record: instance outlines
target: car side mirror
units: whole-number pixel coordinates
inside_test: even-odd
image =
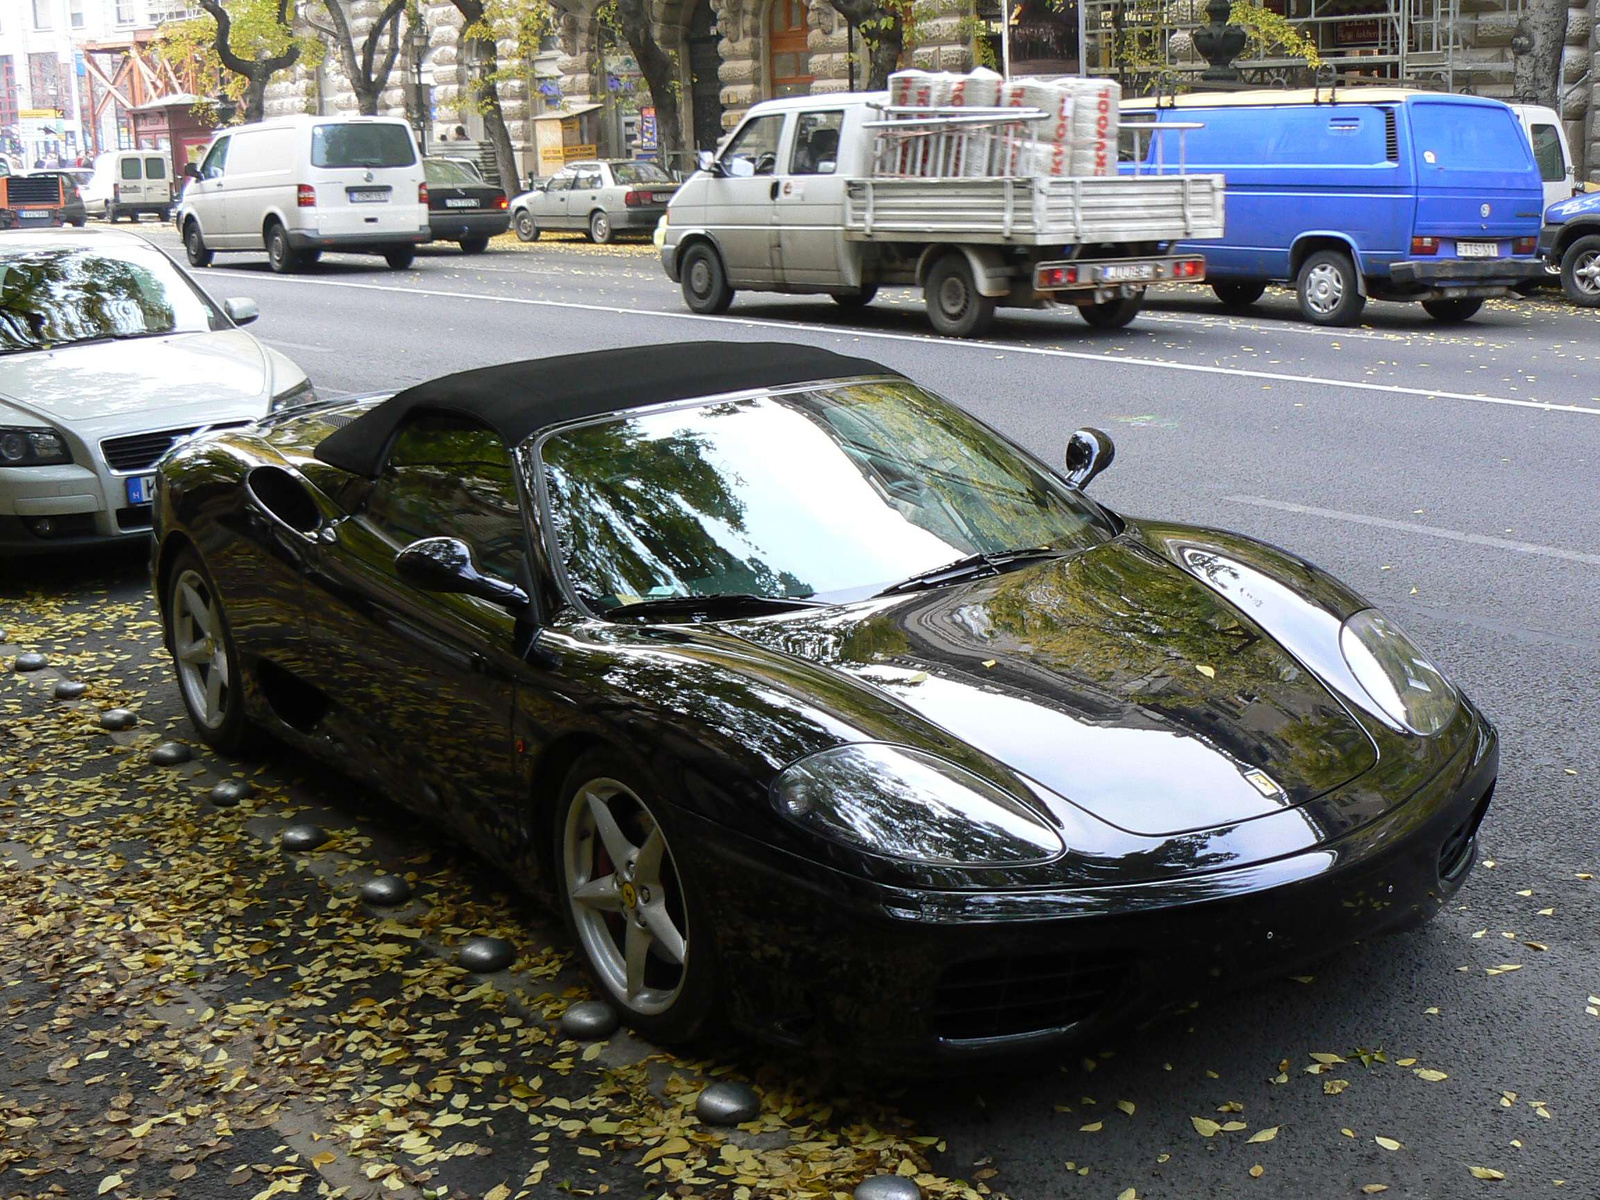
[[[714,151],[702,150],[698,152],[696,161],[699,169],[715,176],[720,176],[725,173],[717,159]]]
[[[1086,488],[1090,481],[1112,464],[1115,454],[1114,444],[1110,436],[1102,430],[1085,427],[1074,432],[1069,439],[1065,455],[1066,479],[1069,485],[1079,490]]]
[[[188,163],[183,167],[182,174],[183,178],[197,180],[201,178],[199,167],[193,163]]]
[[[739,158],[735,157],[726,164],[718,164],[722,169],[721,173],[737,178],[747,178],[754,177],[757,172],[756,163],[747,158]]]
[[[222,306],[225,313],[235,325],[245,325],[255,321],[260,317],[260,311],[258,305],[253,299],[241,297],[225,298]]]
[[[470,547],[460,539],[445,537],[431,537],[414,542],[399,552],[394,560],[397,573],[402,581],[419,590],[470,595],[510,609],[527,606],[529,598],[526,593],[514,583],[483,574],[479,569]]]

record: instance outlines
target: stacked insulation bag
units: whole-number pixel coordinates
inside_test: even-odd
[[[1011,125],[997,124],[897,136],[879,167],[880,172],[913,177],[1060,176],[1104,176],[1116,173],[1120,86],[1111,80],[1068,78],[1053,81],[1026,79],[1004,81],[994,72],[980,68],[964,75],[907,70],[889,76],[890,104],[897,107],[993,107],[1039,109],[1047,114],[1045,120]]]

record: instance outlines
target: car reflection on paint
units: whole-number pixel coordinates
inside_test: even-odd
[[[1086,1037],[1116,1020],[1300,964],[1360,938],[1426,921],[1462,884],[1499,767],[1494,728],[1385,615],[1305,560],[1242,536],[1115,513],[1083,492],[1114,455],[1106,434],[1079,430],[1058,473],[953,406],[879,364],[794,345],[702,343],[627,349],[468,371],[387,396],[341,401],[184,446],[163,465],[153,575],[185,703],[203,738],[230,749],[266,732],[324,757],[446,825],[561,911],[600,990],[645,1034],[676,1041],[730,1022],[770,1039],[843,1044],[918,1062],[1012,1051]]]

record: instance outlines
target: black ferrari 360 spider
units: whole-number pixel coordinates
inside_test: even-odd
[[[1083,486],[1112,459],[1110,439],[1090,429],[1073,435],[1060,473],[906,378],[875,363],[791,344],[696,344],[632,348],[467,371],[385,396],[320,404],[181,445],[159,468],[153,576],[184,701],[202,738],[228,751],[265,732],[324,758],[453,829],[523,885],[552,895],[598,984],[640,1030],[670,1041],[724,1019],[771,1038],[841,1037],[895,1053],[958,1057],[1082,1037],[1125,1014],[1187,1001],[1211,979],[1233,984],[1429,918],[1467,875],[1499,765],[1494,728],[1386,616],[1302,558],[1239,535],[1124,516],[1086,498]]]

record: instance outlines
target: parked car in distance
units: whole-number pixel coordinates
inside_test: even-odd
[[[135,234],[101,230],[43,230],[0,237],[0,556],[149,538],[156,463],[171,446],[200,430],[245,425],[279,407],[316,399],[308,379],[292,361],[240,329],[258,316],[255,302],[235,298],[216,304],[165,254]]]
[[[1563,290],[1574,303],[1586,307],[1600,307],[1600,192],[1585,192],[1552,205],[1546,213],[1539,243],[1540,252],[1552,269],[1559,270]]]
[[[618,232],[650,233],[680,185],[657,163],[631,160],[592,160],[569,163],[561,172],[545,180],[532,181],[531,190],[511,200],[511,221],[521,241],[536,241],[543,230],[583,230],[597,245],[611,242]]]
[[[54,172],[39,175],[12,174],[0,177],[0,214],[6,214],[0,228],[20,229],[45,228],[64,224],[69,184]]]
[[[1324,89],[1206,94],[1124,102],[1129,116],[1202,125],[1187,134],[1187,170],[1221,172],[1227,176],[1227,231],[1222,238],[1181,247],[1205,255],[1208,276],[1219,299],[1233,308],[1250,305],[1271,281],[1294,283],[1304,319],[1321,325],[1354,325],[1369,299],[1421,302],[1426,312],[1445,323],[1469,319],[1488,298],[1525,293],[1539,285],[1546,273],[1536,253],[1544,187],[1528,139],[1515,115],[1499,100],[1381,87],[1337,92]],[[1169,170],[1177,170],[1171,149],[1157,150],[1158,136],[1142,143],[1146,169],[1164,152]]]
[[[484,252],[491,238],[507,232],[510,221],[507,196],[503,189],[486,182],[474,164],[464,159],[429,156],[424,161],[428,192],[430,234],[433,241],[456,241],[464,253],[474,254]]]
[[[25,173],[29,177],[51,176],[58,177],[62,182],[63,202],[61,213],[61,224],[82,228],[87,224],[87,214],[76,172],[65,169],[47,170],[37,169]]]
[[[1114,454],[1104,433],[1080,429],[1056,470],[894,369],[796,343],[699,342],[633,347],[469,370],[388,395],[339,400],[184,444],[161,462],[152,580],[182,699],[199,738],[228,752],[270,733],[447,826],[520,885],[550,897],[600,992],[646,1035],[673,1042],[740,1028],[774,1040],[922,1064],[1097,1038],[1127,1016],[1192,1002],[1202,988],[1281,976],[1349,943],[1421,924],[1450,903],[1470,872],[1500,763],[1495,728],[1383,613],[1303,558],[1240,535],[1117,514],[1084,493]]]
[[[426,175],[409,126],[403,120],[378,117],[299,116],[226,128],[214,137],[199,164],[188,167],[177,220],[191,266],[208,267],[216,252],[264,251],[274,272],[292,272],[314,263],[324,251],[381,255],[393,270],[410,266],[417,246],[430,238]]]
[[[136,221],[145,213],[153,214],[163,221],[170,219],[175,196],[175,182],[171,176],[169,160],[165,151],[145,150],[115,150],[101,154],[96,160],[90,180],[84,193],[84,202],[89,215],[102,218],[113,224],[124,216]]]

